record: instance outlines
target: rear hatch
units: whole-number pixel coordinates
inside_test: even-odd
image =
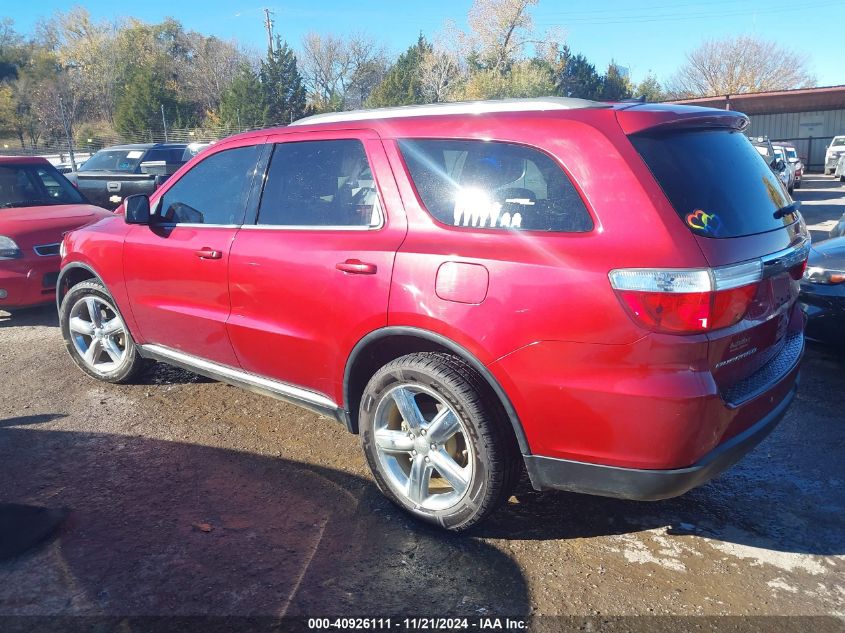
[[[710,368],[723,396],[728,403],[737,405],[758,395],[795,365],[803,348],[803,318],[796,306],[800,281],[809,249],[809,239],[796,205],[760,155],[741,131],[745,120],[742,115],[701,109],[698,119],[694,113],[678,118],[668,113],[647,125],[635,125],[636,115],[628,121],[629,138],[662,189],[681,222],[689,229],[717,279],[726,271],[740,271],[743,276],[732,281],[744,294],[744,315],[735,325],[707,332]],[[724,268],[741,263],[748,264],[737,268]],[[619,113],[624,128],[624,111]]]

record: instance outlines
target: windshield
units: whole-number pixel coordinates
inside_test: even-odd
[[[834,138],[831,144],[833,146],[841,146],[845,145],[845,137],[836,137],[838,138]]]
[[[794,149],[787,148],[787,156],[791,159],[798,159],[797,153],[798,152]]]
[[[781,160],[785,160],[785,156],[783,151],[779,149],[775,149],[775,157]]]
[[[31,206],[36,206],[85,203],[85,199],[54,167],[47,165],[1,165],[0,170],[0,208],[4,209]]]
[[[79,171],[116,171],[130,173],[136,172],[144,154],[144,150],[109,149],[99,151],[86,161]]]
[[[790,213],[778,213],[791,202],[782,185],[746,137],[739,132],[724,130],[694,130],[632,135],[631,141],[652,172],[679,216],[694,233],[710,238],[726,238],[750,235],[778,229],[795,221],[796,217]]]

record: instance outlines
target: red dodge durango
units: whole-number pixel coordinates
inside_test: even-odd
[[[508,494],[524,467],[534,486],[646,501],[679,495],[730,467],[774,428],[794,398],[803,348],[804,316],[795,304],[810,242],[797,206],[742,132],[749,120],[738,112],[669,105],[600,103],[574,99],[549,98],[404,107],[313,116],[283,128],[254,131],[223,140],[187,164],[151,196],[128,197],[118,215],[67,235],[57,298],[66,347],[81,370],[106,382],[129,382],[150,360],[168,363],[329,414],[359,436],[378,487],[395,503],[417,517],[457,531],[483,520]]]

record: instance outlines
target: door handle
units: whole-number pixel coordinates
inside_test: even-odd
[[[193,252],[198,257],[202,259],[222,259],[222,252],[218,250],[214,250],[209,248],[204,248]]]
[[[371,275],[377,273],[377,266],[374,264],[363,262],[357,259],[349,259],[336,265],[336,269],[346,273],[357,274],[366,274]]]

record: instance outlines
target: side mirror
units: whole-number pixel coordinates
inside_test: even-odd
[[[150,225],[150,202],[148,196],[141,194],[135,195],[127,196],[124,201],[125,214],[124,215],[125,223],[129,224]]]
[[[163,184],[168,180],[171,174],[159,174],[155,176],[154,183],[154,190],[156,190]]]

